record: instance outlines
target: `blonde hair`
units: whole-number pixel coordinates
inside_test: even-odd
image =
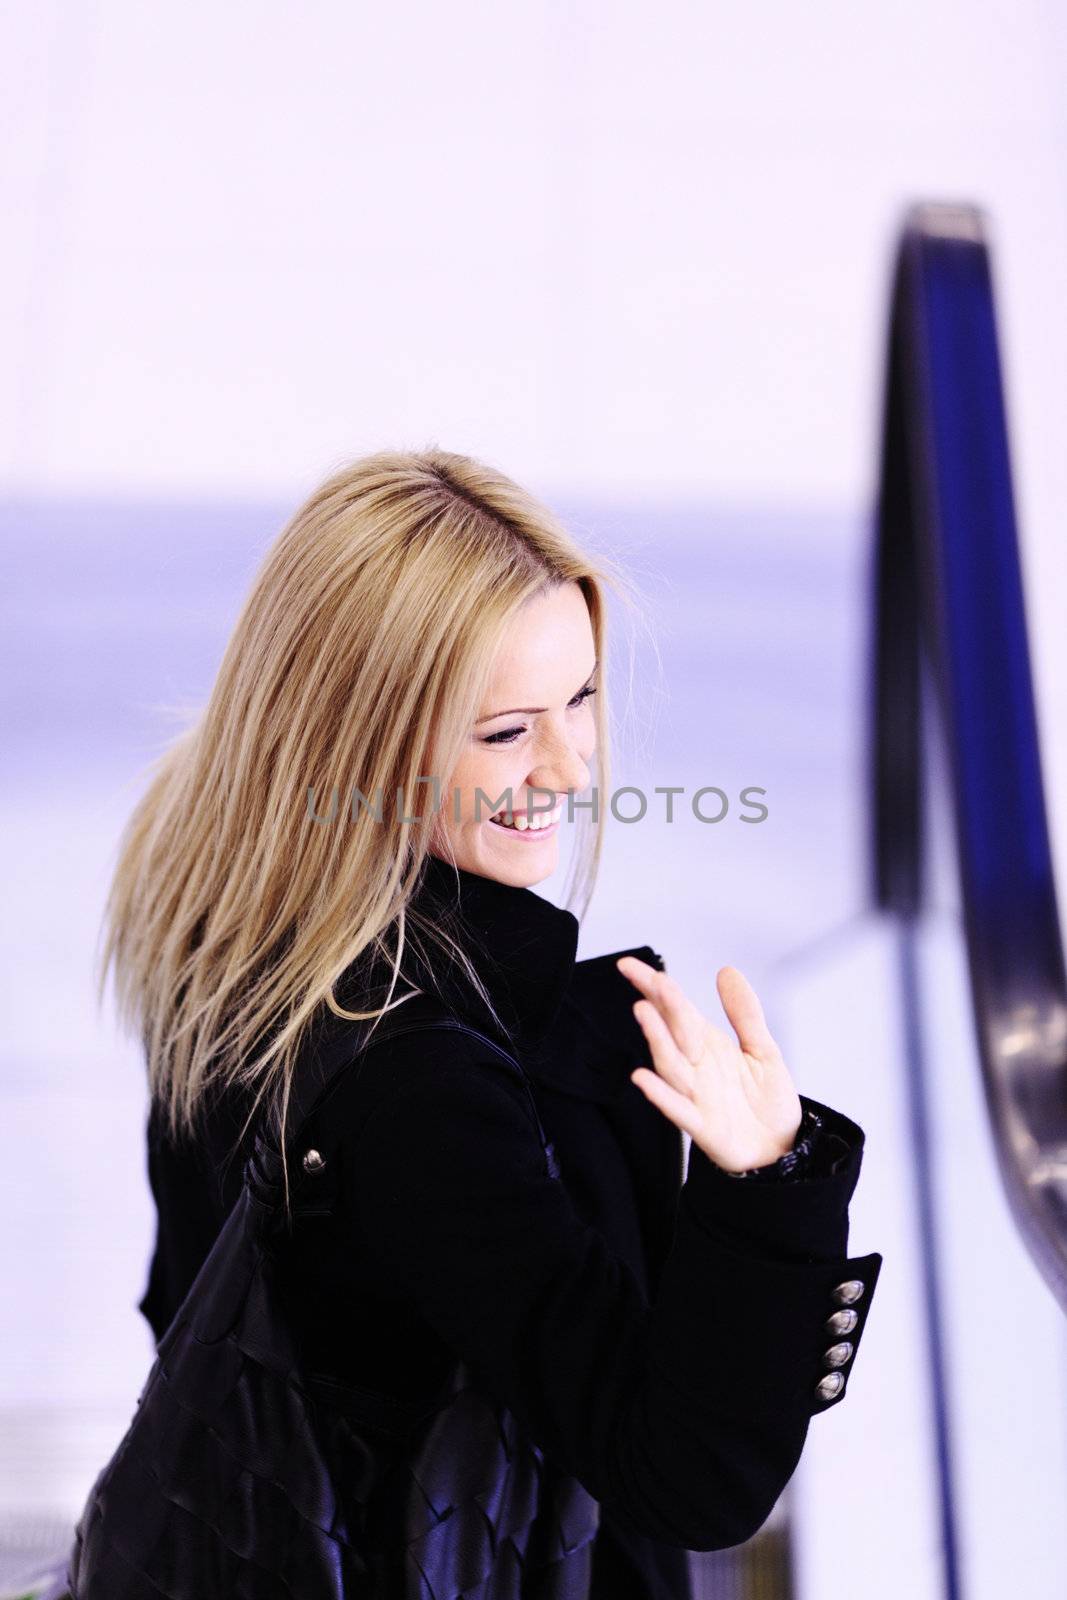
[[[322,1006],[353,1023],[379,1017],[389,1008],[406,937],[451,947],[479,989],[472,967],[447,934],[407,911],[428,847],[434,816],[420,777],[451,774],[482,703],[497,648],[519,606],[548,587],[576,580],[586,597],[601,672],[595,710],[599,795],[608,794],[606,588],[629,600],[627,580],[609,559],[586,557],[554,515],[505,475],[478,461],[433,447],[417,452],[385,450],[344,465],[311,494],[271,546],[244,602],[207,703],[148,769],[148,786],[125,827],[103,918],[104,945],[98,960],[98,1000],[113,967],[119,1016],[144,1042],[151,1094],[173,1135],[192,1127],[208,1087],[238,1082],[257,1091],[243,1134],[265,1095],[279,1124],[284,1163],[286,1116],[300,1041]],[[346,1011],[333,994],[338,977],[370,947],[387,958],[392,972],[387,1000],[378,1011]],[[566,903],[583,916],[595,885],[602,839],[599,821],[582,809]],[[381,822],[366,809],[325,826],[311,814],[332,791],[347,798],[356,787],[368,801],[381,790]],[[416,822],[401,821],[405,804],[413,803]]]

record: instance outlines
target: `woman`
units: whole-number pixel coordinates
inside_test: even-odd
[[[382,1029],[306,1128],[296,1189],[330,1197],[297,1207],[284,1265],[287,1311],[312,1393],[349,1384],[392,1415],[433,1395],[457,1358],[490,1404],[504,1408],[544,1463],[542,1502],[503,1527],[499,1505],[482,1511],[493,1537],[439,1509],[406,1555],[412,1594],[687,1600],[687,1552],[736,1545],[761,1527],[797,1464],[811,1417],[842,1399],[882,1258],[847,1256],[848,1204],[858,1178],[864,1134],[846,1115],[799,1095],[743,974],[721,967],[716,983],[732,1032],[708,1021],[646,945],[576,963],[578,916],[532,892],[556,868],[561,830],[576,799],[608,795],[605,585],[626,586],[606,562],[591,563],[547,511],[506,477],[471,459],[434,450],[376,453],[334,474],[298,512],[269,554],[241,614],[202,720],[168,750],[128,829],[113,887],[102,972],[113,962],[121,1007],[145,1039],[151,1088],[150,1175],[159,1213],[157,1245],[142,1308],[159,1341],[235,1199],[257,1117],[284,1116],[292,1084],[308,1071],[310,1030],[324,1021],[336,1038],[380,1015]],[[581,910],[588,904],[599,856],[598,812],[579,811]],[[445,1500],[464,1476],[462,1435],[443,1465]],[[500,1070],[501,1048],[525,1068],[528,1085]],[[479,1031],[428,1031],[435,1014]],[[682,1130],[693,1140],[682,1182]]]

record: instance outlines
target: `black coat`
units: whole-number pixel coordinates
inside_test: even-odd
[[[686,1552],[740,1544],[760,1529],[797,1465],[811,1417],[844,1399],[882,1261],[880,1253],[847,1256],[848,1205],[859,1175],[865,1134],[848,1116],[801,1095],[803,1107],[822,1118],[815,1154],[787,1178],[780,1163],[749,1178],[725,1173],[693,1144],[683,1182],[681,1135],[628,1078],[649,1057],[631,1006],[639,994],[614,966],[621,951],[576,963],[578,920],[533,892],[460,871],[462,939],[506,1024],[503,1035],[458,972],[407,953],[403,969],[415,987],[436,986],[456,1013],[507,1044],[527,1069],[562,1182],[549,1178],[521,1087],[468,1035],[407,1033],[381,1042],[333,1091],[301,1141],[327,1158],[320,1181],[334,1214],[299,1216],[286,1253],[286,1303],[308,1371],[412,1401],[433,1393],[457,1353],[560,1468],[576,1476],[601,1505],[589,1600],[689,1600]],[[160,1338],[239,1190],[243,1152],[233,1144],[247,1105],[232,1096],[214,1105],[201,1144],[172,1147],[149,1121],[149,1171],[160,1215],[157,1245],[141,1309]],[[418,902],[445,918],[458,880],[431,857]],[[338,987],[342,1001],[362,1008],[377,993],[359,966]],[[631,952],[660,967],[657,953],[644,945]],[[833,1346],[844,1369],[827,1381]]]

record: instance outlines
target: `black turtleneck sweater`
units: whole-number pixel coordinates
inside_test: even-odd
[[[539,1441],[602,1502],[590,1600],[689,1600],[686,1550],[738,1544],[761,1526],[796,1464],[811,1416],[844,1398],[817,1396],[834,1287],[848,1278],[864,1282],[852,1347],[862,1331],[882,1257],[847,1258],[848,1204],[858,1178],[864,1135],[849,1117],[801,1095],[804,1118],[793,1153],[744,1177],[723,1172],[694,1144],[683,1183],[681,1135],[628,1078],[649,1053],[631,1008],[638,993],[614,965],[622,950],[577,963],[578,919],[536,894],[429,858],[414,904],[461,940],[502,1019],[499,1028],[458,967],[409,945],[399,987],[437,990],[451,1010],[517,1054],[530,1079],[563,1183],[548,1180],[522,1093],[465,1035],[409,1034],[381,1042],[337,1088],[302,1143],[328,1149],[337,1202],[330,1218],[301,1218],[287,1262],[287,1304],[309,1372],[336,1373],[365,1388],[409,1398],[431,1393],[459,1352]],[[247,1144],[234,1146],[248,1102],[232,1093],[213,1102],[198,1142],[172,1145],[149,1120],[149,1173],[159,1215],[156,1248],[141,1309],[160,1339],[238,1192]],[[356,963],[336,986],[342,1003],[363,1008],[381,996],[366,964]],[[629,951],[662,968],[658,953],[643,945]]]

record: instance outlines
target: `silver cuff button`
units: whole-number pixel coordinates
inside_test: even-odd
[[[825,1331],[834,1336],[840,1336],[853,1330],[859,1321],[858,1314],[853,1308],[835,1312],[828,1317],[824,1324]]]
[[[845,1386],[845,1378],[843,1374],[835,1371],[828,1374],[817,1383],[815,1391],[818,1398],[825,1400],[831,1399],[838,1395]]]
[[[832,1292],[832,1298],[837,1305],[851,1305],[861,1297],[865,1287],[863,1281],[858,1279],[844,1281],[836,1286]]]
[[[305,1153],[302,1163],[304,1171],[310,1174],[318,1174],[324,1170],[326,1163],[324,1158],[318,1150],[311,1148]]]
[[[835,1344],[827,1349],[824,1353],[824,1365],[830,1368],[837,1368],[845,1365],[853,1355],[854,1347],[852,1342],[847,1340]]]

